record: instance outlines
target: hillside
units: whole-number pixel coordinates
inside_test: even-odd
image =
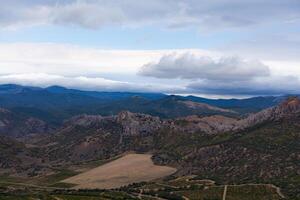
[[[64,150],[70,153],[66,161],[87,160],[95,158],[101,159],[113,156],[125,151],[132,150],[139,152],[155,152],[154,161],[159,164],[175,166],[179,169],[177,175],[197,174],[201,177],[216,180],[220,183],[273,183],[283,188],[285,193],[293,196],[298,193],[299,184],[298,180],[299,174],[299,152],[300,135],[299,131],[300,109],[300,101],[296,98],[292,98],[276,107],[265,110],[241,120],[223,117],[207,117],[191,120],[161,120],[147,115],[128,113],[120,113],[117,117],[107,118],[86,116],[63,129],[63,132],[57,134],[56,137],[64,137],[53,141],[70,141],[62,145],[61,153],[58,153],[62,143],[49,147],[49,149],[55,149],[55,155],[62,154]]]
[[[174,131],[167,134],[165,132],[161,133],[157,139],[159,142],[159,149],[154,160],[159,163],[163,164],[180,165],[180,174],[197,174],[202,178],[208,178],[216,180],[220,183],[249,183],[253,182],[262,183],[273,183],[283,188],[286,194],[299,198],[300,190],[299,173],[300,131],[299,133],[300,107],[300,99],[292,98],[278,106],[261,112],[246,119],[242,120],[243,124],[246,121],[249,126],[242,129],[238,128],[234,133],[230,131],[224,134],[207,137],[194,134],[187,137],[184,133]]]
[[[10,174],[18,175],[22,177],[35,176],[35,171],[44,170],[48,170],[42,164],[42,154],[36,149],[32,148],[28,148],[22,143],[8,137],[4,136],[0,136],[0,176]]]
[[[158,93],[141,93],[119,92],[108,92],[86,91],[71,89],[55,86],[44,88],[15,85],[0,85],[0,107],[11,110],[17,114],[40,119],[54,126],[60,126],[64,120],[68,119],[76,115],[84,114],[110,116],[115,115],[124,110],[137,113],[143,113],[164,118],[174,118],[192,115],[208,116],[218,114],[237,117],[246,115],[253,112],[257,112],[276,105],[286,97],[257,97],[246,99],[224,99],[214,100],[191,96],[185,97],[173,95],[166,95]]]
[[[19,115],[40,119],[53,126],[60,126],[64,120],[68,119],[76,115],[84,114],[110,116],[111,115],[115,115],[124,110],[127,110],[132,112],[143,113],[164,118],[173,118],[195,114],[196,115],[208,115],[221,114],[234,116],[238,116],[238,113],[229,109],[223,109],[203,103],[192,102],[180,97],[174,96],[169,96],[157,93],[138,93],[116,92],[98,92],[74,90],[56,86],[45,88],[28,87],[15,85],[0,85],[0,107],[10,110]]]
[[[177,168],[176,178],[185,175],[197,175],[199,179],[214,179],[218,184],[269,183],[282,187],[284,195],[295,198],[299,198],[299,149],[300,137],[299,133],[300,109],[300,100],[296,97],[292,97],[276,106],[264,110],[241,119],[234,115],[235,111],[211,106],[207,104],[180,100],[172,96],[165,98],[152,100],[150,106],[159,105],[170,111],[176,111],[177,105],[181,104],[184,108],[201,109],[208,109],[211,113],[216,111],[218,115],[209,114],[184,116],[176,119],[165,119],[146,114],[123,111],[111,116],[91,115],[86,114],[74,116],[53,130],[52,134],[41,134],[24,143],[15,141],[14,139],[1,136],[2,160],[0,172],[8,172],[20,177],[44,177],[79,165],[110,159],[129,151],[134,151],[140,153],[153,153],[152,159],[156,164],[169,166]],[[28,120],[25,116],[16,114],[6,109],[1,109],[2,125],[11,120],[13,124],[19,121],[21,125]],[[20,125],[11,127],[22,127],[22,131],[27,129]],[[12,129],[6,129],[13,133]],[[141,97],[132,97],[138,99]]]
[[[41,134],[45,134],[49,133],[54,130],[48,125],[48,124],[41,120],[36,118],[30,117],[16,113],[13,112],[6,109],[1,109],[0,107],[0,135],[11,136],[9,137],[16,138],[21,138],[37,134],[37,135]]]

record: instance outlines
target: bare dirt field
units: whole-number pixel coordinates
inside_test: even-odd
[[[137,182],[148,181],[154,180],[175,173],[176,169],[171,167],[161,166],[154,165],[151,159],[152,155],[146,154],[128,154],[118,159],[88,171],[61,181],[67,183],[78,184],[75,188],[80,189],[107,189],[116,188]]]

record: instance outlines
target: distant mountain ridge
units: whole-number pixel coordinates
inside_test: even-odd
[[[106,99],[108,100],[126,98],[136,96],[138,96],[151,99],[156,99],[164,97],[165,95],[161,93],[152,93],[130,92],[108,92],[90,91],[78,90],[74,89],[70,89],[60,86],[55,85],[44,88],[38,87],[24,86],[13,84],[3,84],[5,85],[0,85],[0,94],[14,94],[30,92],[36,91],[40,91],[47,92],[55,94],[75,94],[82,95],[99,98],[100,99]]]
[[[147,114],[165,119],[171,119],[195,115],[200,117],[218,115],[236,118],[240,118],[246,116],[251,113],[260,111],[267,108],[274,106],[281,102],[286,97],[257,97],[246,99],[208,99],[199,97],[191,96],[186,97],[174,95],[167,95],[159,93],[143,93],[121,92],[108,92],[86,91],[65,88],[58,86],[53,86],[45,88],[21,86],[19,85],[7,84],[5,85],[0,85],[0,108],[7,109],[16,116],[22,116],[29,119],[37,119],[45,123],[50,127],[58,127],[66,120],[74,116],[83,114],[94,115],[109,116],[116,115],[122,111],[126,110],[135,113],[142,113]]]

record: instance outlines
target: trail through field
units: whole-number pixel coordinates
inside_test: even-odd
[[[176,169],[171,167],[154,165],[151,159],[152,155],[148,154],[128,154],[118,159],[91,170],[69,178],[62,181],[62,182],[76,184],[75,189],[109,189],[116,188],[130,184],[139,182],[148,181],[154,180],[162,177],[170,175],[176,172]]]
[[[224,188],[224,190],[222,200],[226,200],[227,188],[229,186],[225,185]]]
[[[22,183],[10,182],[6,182],[0,181],[1,184],[14,185],[29,187],[35,188],[46,189],[53,189],[51,190],[59,189],[63,189],[65,188],[53,187],[41,186],[32,184]]]

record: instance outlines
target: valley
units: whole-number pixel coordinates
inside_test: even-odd
[[[155,110],[134,112],[123,109],[124,102],[136,104],[132,99],[140,99],[132,96],[117,101],[109,100],[114,107],[122,101],[118,114],[107,115],[93,114],[84,109],[71,114],[62,106],[63,118],[56,118],[54,124],[49,114],[39,119],[41,112],[31,112],[32,108],[24,104],[23,115],[16,111],[18,107],[9,107],[15,102],[11,102],[10,106],[3,104],[0,114],[0,199],[16,199],[16,192],[26,199],[149,199],[225,199],[257,200],[272,199],[299,199],[300,191],[299,171],[300,113],[300,101],[298,97],[291,97],[278,101],[276,105],[269,104],[257,112],[249,113],[233,107],[218,107],[197,102],[172,96],[154,96],[145,105],[162,111],[164,108],[164,117],[150,114]],[[41,90],[27,88],[18,95],[29,95],[54,95]],[[242,108],[253,100],[234,101],[236,107],[239,103]],[[46,113],[53,112],[50,98],[49,107],[42,107]],[[35,108],[44,103],[37,99]],[[70,103],[77,110],[79,104]],[[263,102],[268,101],[275,98],[264,98]],[[76,99],[83,94],[76,92]],[[67,96],[73,100],[68,90]],[[59,95],[67,95],[62,91]],[[143,96],[149,99],[149,94]],[[229,99],[225,105],[230,104]]]
[[[300,200],[300,0],[0,0],[0,200]]]
[[[65,171],[56,176],[52,175],[44,178],[37,178],[25,179],[9,177],[1,177],[0,186],[0,199],[7,200],[21,199],[30,200],[40,199],[55,200],[59,199],[68,200],[74,200],[78,199],[87,200],[118,199],[146,200],[151,199],[158,199],[163,200],[167,199],[198,200],[214,199],[223,200],[236,200],[240,199],[251,200],[276,200],[285,199],[279,188],[269,184],[252,184],[230,185],[219,185],[214,181],[206,179],[199,179],[197,175],[192,175],[176,177],[172,175],[177,169],[161,166],[154,166],[151,160],[151,155],[147,154],[134,154],[131,152],[112,160],[104,161],[97,168],[92,168],[92,164],[77,166],[73,173]],[[6,186],[11,189],[5,191]],[[92,169],[86,169],[89,165]],[[16,192],[20,193],[16,196]],[[48,183],[48,185],[43,184]]]

